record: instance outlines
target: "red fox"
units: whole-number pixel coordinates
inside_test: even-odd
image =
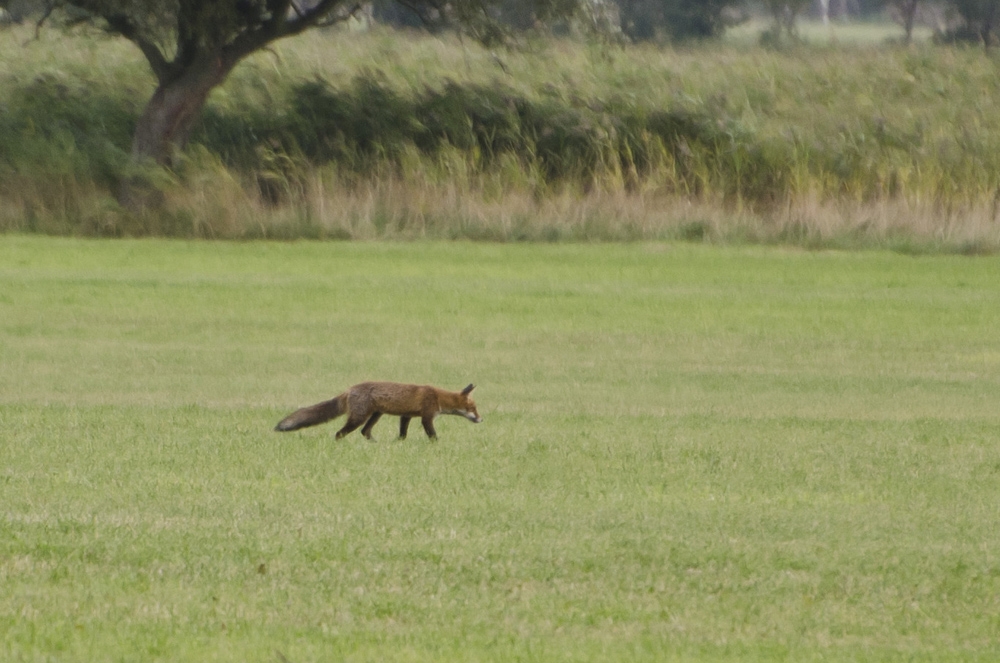
[[[275,427],[276,431],[290,431],[323,423],[347,413],[348,418],[345,424],[336,434],[336,439],[340,439],[364,424],[362,434],[370,441],[372,429],[383,414],[400,416],[399,437],[405,439],[411,418],[420,417],[424,429],[429,438],[437,439],[432,420],[439,414],[451,414],[463,416],[475,424],[483,420],[478,414],[475,403],[469,396],[475,385],[470,384],[460,392],[453,392],[431,386],[424,386],[387,382],[365,382],[353,386],[335,398],[296,411],[281,420]]]

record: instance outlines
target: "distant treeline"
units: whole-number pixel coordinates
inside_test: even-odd
[[[794,37],[796,20],[807,15],[828,20],[850,18],[894,20],[900,24],[908,42],[915,26],[920,23],[927,24],[941,40],[980,42],[988,47],[993,44],[1000,19],[1000,4],[995,0],[595,0],[581,3],[577,24],[587,29],[636,41],[652,40],[669,41],[718,37],[729,27],[755,15],[771,17],[773,26],[766,38],[780,37],[784,32]],[[392,0],[369,0],[358,13],[360,17],[393,27],[415,27],[430,26],[435,23],[426,11],[417,11],[417,4]],[[532,29],[538,25],[539,0],[501,0],[489,9],[501,23],[514,30]],[[0,0],[0,20],[19,22],[48,14],[51,9],[60,7],[58,0]],[[79,20],[79,16],[70,14],[69,21]]]

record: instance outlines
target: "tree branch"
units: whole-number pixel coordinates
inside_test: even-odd
[[[137,46],[146,58],[157,80],[161,82],[170,75],[172,69],[171,64],[165,57],[158,46],[141,35],[137,27],[126,14],[113,14],[105,17],[110,29],[131,41]]]
[[[425,27],[430,27],[436,21],[428,15],[427,8],[430,7],[439,14],[436,20],[441,21],[445,16],[444,8],[445,2],[440,3],[432,1],[404,0],[395,0],[399,4],[410,11],[423,23]]]
[[[276,36],[280,34],[283,25],[287,22],[289,13],[293,8],[296,14],[301,17],[303,13],[296,3],[291,0],[268,0],[267,5],[270,16],[265,25],[266,31]]]
[[[159,82],[170,76],[172,70],[171,64],[166,58],[160,48],[152,41],[144,36],[135,22],[125,11],[115,11],[105,3],[93,0],[48,0],[46,6],[47,11],[38,24],[38,28],[56,6],[63,5],[74,7],[91,16],[103,18],[107,23],[109,30],[122,36],[135,44],[143,54]]]
[[[34,38],[37,42],[40,38],[40,32],[43,25],[53,12],[56,6],[56,0],[49,0],[46,4],[44,13],[36,22]]]
[[[227,58],[234,62],[264,47],[271,42],[286,37],[296,35],[319,24],[339,6],[346,4],[344,0],[320,0],[312,9],[304,9],[292,0],[269,0],[268,8],[271,15],[264,25],[259,28],[242,33],[225,49]],[[343,16],[345,20],[351,14]],[[294,17],[289,15],[294,12]]]
[[[297,17],[283,22],[281,37],[292,36],[318,24],[331,15],[334,10],[339,6],[346,3],[342,0],[321,0],[311,9],[297,11]],[[355,10],[351,10],[344,18],[353,14]]]
[[[298,17],[301,18],[303,17],[303,12],[299,5],[299,3],[294,0],[292,0],[291,4],[290,2],[291,7]]]

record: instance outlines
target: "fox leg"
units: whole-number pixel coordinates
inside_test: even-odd
[[[378,421],[383,414],[380,412],[375,412],[370,417],[362,430],[362,433],[364,437],[370,440],[372,439],[371,432],[374,426]]]
[[[360,427],[366,422],[367,413],[363,412],[357,414],[351,412],[346,423],[336,434],[335,439],[340,439]]]
[[[424,416],[421,418],[421,422],[426,433],[430,439],[436,439],[436,432],[433,426],[433,416]]]
[[[405,439],[407,434],[408,427],[411,419],[411,417],[407,416],[401,416],[400,420],[399,433],[399,439]]]

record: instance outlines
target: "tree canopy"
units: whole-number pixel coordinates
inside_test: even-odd
[[[172,150],[185,144],[193,124],[210,91],[224,80],[236,64],[249,55],[277,39],[294,35],[323,22],[331,22],[349,16],[355,6],[344,0],[319,0],[306,7],[295,0],[168,0],[153,3],[140,0],[74,0],[64,3],[105,22],[108,29],[132,41],[144,55],[157,80],[157,89],[138,122],[133,142],[133,157],[150,158],[162,163],[170,159]]]
[[[109,30],[133,42],[144,56],[157,80],[157,88],[138,121],[132,145],[133,156],[138,160],[151,159],[159,163],[168,163],[174,151],[185,145],[193,125],[210,91],[222,82],[240,61],[276,40],[296,35],[310,28],[344,21],[363,8],[363,0],[162,0],[158,2],[139,0],[48,0],[47,9],[60,6],[103,24]],[[495,41],[503,35],[494,0],[395,0],[426,20],[450,23],[461,27],[483,41]],[[534,16],[541,20],[571,13],[577,0],[519,0],[528,3]]]

